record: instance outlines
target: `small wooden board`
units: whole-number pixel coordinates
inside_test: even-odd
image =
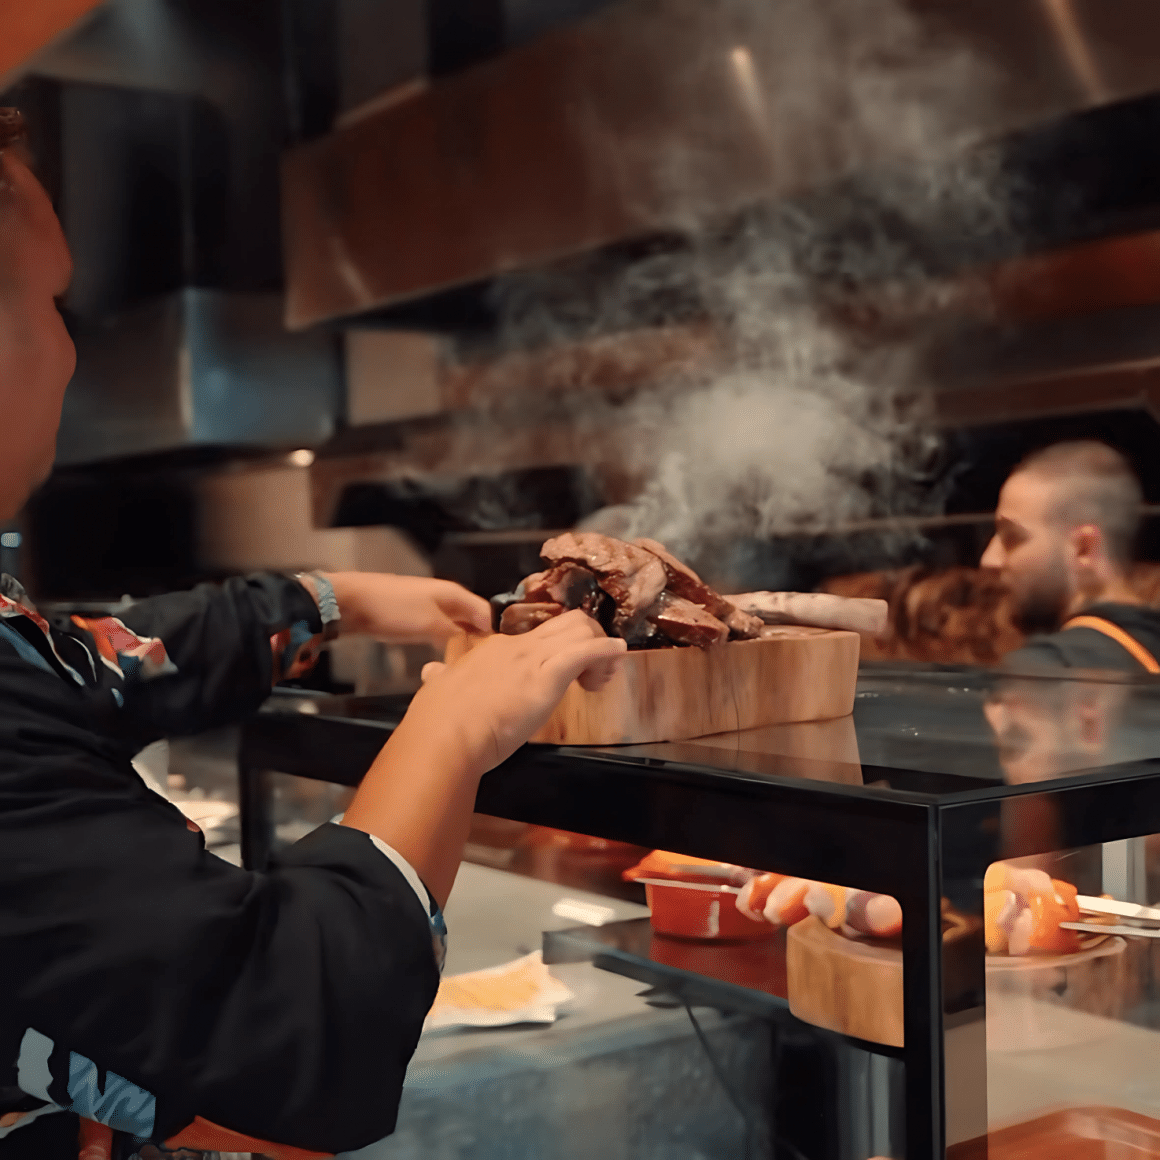
[[[806,1022],[863,1040],[903,1048],[903,963],[900,939],[848,939],[812,915],[790,928],[787,934],[787,969],[788,999],[791,1013]],[[944,989],[951,995],[970,989],[969,966],[955,950],[968,951],[968,940],[977,940],[981,951],[981,922],[961,915],[948,916],[944,908]]]
[[[548,723],[532,738],[533,742],[573,745],[639,744],[680,740],[770,725],[839,718],[852,713],[857,675],[860,641],[857,633],[786,625],[770,636],[761,640],[729,642],[706,650],[693,647],[633,651],[625,656],[611,682],[599,692],[587,692],[574,682]],[[455,660],[471,647],[465,635],[448,642],[447,660]]]
[[[903,1047],[902,955],[900,949],[842,937],[814,915],[792,926],[787,935],[787,969],[788,997],[791,1013],[808,1023],[871,1042]]]

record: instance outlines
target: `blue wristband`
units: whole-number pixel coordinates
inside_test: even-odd
[[[296,577],[301,582],[304,577],[308,576],[314,590],[322,624],[323,641],[331,641],[339,636],[341,628],[341,611],[333,587],[324,574],[317,572],[300,574]]]

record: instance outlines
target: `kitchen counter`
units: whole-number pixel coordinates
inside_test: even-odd
[[[597,969],[587,962],[552,966],[551,970],[574,994],[555,1024],[425,1032],[409,1068],[396,1133],[389,1139],[344,1156],[348,1160],[420,1160],[530,1156],[541,1160],[630,1160],[646,1154],[708,1160],[741,1153],[745,1128],[697,1040],[685,1011],[649,1006],[639,982]],[[447,974],[498,966],[539,947],[543,932],[573,925],[576,920],[554,912],[587,906],[606,910],[611,921],[647,916],[646,908],[484,867],[464,863],[446,911],[449,933]],[[757,1117],[768,1095],[770,1059],[769,1029],[759,1020],[698,1008],[696,1015],[731,1088],[751,1104]],[[636,1125],[634,1138],[625,1137],[624,1123]]]
[[[989,1067],[1002,1069],[978,1032],[986,1013],[981,939],[964,967],[965,990],[943,994],[940,903],[945,896],[968,914],[982,915],[982,873],[995,859],[1033,854],[1069,860],[1070,879],[1088,891],[1101,885],[1100,845],[1160,832],[1160,681],[1079,673],[1008,676],[962,668],[878,665],[862,671],[853,716],[841,721],[779,727],[673,743],[589,748],[527,746],[483,779],[476,804],[481,813],[652,848],[661,848],[892,894],[903,907],[905,1115],[908,1160],[942,1156],[946,1145],[986,1132]],[[250,864],[261,864],[269,845],[266,770],[355,786],[407,706],[405,698],[339,698],[301,702],[276,697],[242,732],[243,836]]]
[[[988,1075],[988,1106],[992,1127],[1023,1122],[1067,1106],[1108,1106],[1122,1108],[1160,1120],[1160,1036],[1154,1029],[1041,1003],[1040,1019],[1060,1036],[1075,1041],[1069,1045],[1028,1051],[997,1051],[990,1053]]]

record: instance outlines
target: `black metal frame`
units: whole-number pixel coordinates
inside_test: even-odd
[[[1026,786],[984,785],[958,792],[937,792],[938,777],[926,777],[930,791],[804,780],[787,760],[786,777],[663,759],[664,746],[596,750],[527,746],[482,779],[476,807],[486,814],[893,894],[903,906],[904,1016],[908,1160],[932,1160],[946,1155],[947,1097],[986,1080],[985,1036],[977,1035],[947,1063],[946,1033],[986,1018],[982,940],[969,973],[977,982],[968,996],[943,996],[941,899],[949,893],[974,913],[982,914],[982,877],[995,859],[1106,842],[1160,832],[1160,761],[1131,763]],[[274,771],[350,786],[358,784],[402,713],[402,705],[374,720],[356,715],[269,713],[254,716],[244,728],[240,753],[243,858],[247,866],[262,869],[269,857],[271,828],[264,773]],[[1029,802],[1040,810],[1048,804],[1058,822],[1051,844],[1040,849],[999,847],[1004,815]],[[924,784],[924,774],[880,769],[868,771],[864,781]]]

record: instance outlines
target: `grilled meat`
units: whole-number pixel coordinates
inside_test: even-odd
[[[565,612],[565,608],[559,603],[540,602],[536,603],[514,603],[505,608],[500,619],[500,632],[509,635],[519,635],[530,631],[545,622]]]
[[[722,618],[730,630],[732,639],[753,639],[757,638],[763,625],[761,619],[741,609],[735,608]]]
[[[677,643],[705,648],[724,642],[729,638],[729,627],[699,605],[669,592],[663,592],[647,615],[647,621],[666,637]]]
[[[581,565],[595,574],[599,585],[615,601],[616,609],[613,621],[613,631],[631,641],[630,632],[640,632],[639,625],[666,587],[667,575],[663,564],[655,554],[637,546],[597,533],[565,533],[546,542],[541,552],[542,557],[553,565],[568,563]]]
[[[667,551],[658,541],[643,538],[633,541],[635,545],[655,555],[664,565],[667,579],[667,591],[697,605],[726,625],[731,635],[737,639],[752,639],[757,637],[762,625],[761,619],[743,611],[702,581],[694,571]]]
[[[528,576],[522,583],[524,600],[533,603],[543,602],[558,603],[568,609],[581,608],[592,617],[597,618],[603,604],[608,598],[599,585],[596,577],[589,569],[573,563],[567,562],[556,565],[549,570]]]
[[[633,649],[686,645],[707,648],[730,639],[757,639],[764,626],[760,618],[744,611],[703,582],[697,574],[655,541],[643,539],[631,544],[600,533],[566,533],[545,542],[541,554],[551,567],[526,577],[514,593],[493,599],[500,631],[510,634],[524,633],[568,609],[581,608],[600,622],[609,634],[623,637]]]
[[[517,591],[500,594],[492,597],[489,602],[491,610],[492,628],[494,632],[502,631],[501,625],[503,613],[507,608],[524,602],[522,586]]]

